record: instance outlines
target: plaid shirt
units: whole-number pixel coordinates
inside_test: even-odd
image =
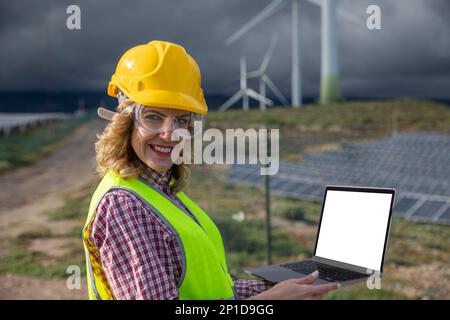
[[[100,275],[108,284],[113,294],[116,299],[177,299],[179,295],[177,285],[182,273],[182,249],[178,244],[174,234],[148,206],[132,193],[122,190],[113,190],[106,193],[98,205],[96,215],[90,229],[90,240],[95,247],[94,256],[101,264],[103,268]],[[171,192],[169,183],[171,175],[171,170],[164,174],[160,174],[145,166],[144,172],[140,177],[143,181],[156,187],[189,213],[191,218],[196,219],[178,198]],[[263,280],[247,280],[239,279],[234,281],[237,294],[240,299],[245,299],[270,288],[271,284]]]

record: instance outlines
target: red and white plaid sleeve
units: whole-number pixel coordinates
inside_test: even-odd
[[[257,294],[267,290],[271,288],[273,285],[273,283],[263,280],[254,280],[236,279],[238,280],[234,280],[235,288],[237,293],[239,297],[239,299],[246,299]]]

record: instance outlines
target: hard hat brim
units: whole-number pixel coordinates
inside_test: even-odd
[[[179,109],[188,111],[200,114],[207,114],[208,110],[206,104],[204,106],[190,96],[179,92],[175,92],[162,90],[150,90],[148,91],[142,91],[134,95],[134,101],[145,106],[150,106],[166,108]]]
[[[204,115],[208,113],[208,108],[206,104],[201,104],[195,99],[188,95],[183,93],[163,90],[144,90],[134,94],[132,94],[123,88],[119,86],[120,90],[122,90],[128,98],[144,106],[165,108],[185,110],[188,111]]]

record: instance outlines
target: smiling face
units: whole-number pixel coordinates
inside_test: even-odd
[[[163,173],[170,169],[173,164],[171,157],[171,151],[178,141],[171,141],[171,136],[174,130],[172,123],[176,120],[181,127],[187,126],[189,119],[190,113],[183,110],[164,108],[143,107],[139,124],[136,120],[131,137],[131,144],[134,151],[141,161],[154,170],[158,172]],[[144,126],[147,128],[163,128],[160,130],[149,130],[144,128]]]

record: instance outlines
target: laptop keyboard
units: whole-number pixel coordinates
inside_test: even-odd
[[[280,266],[297,272],[305,274],[309,274],[317,270],[319,271],[319,278],[329,281],[336,281],[340,282],[359,278],[368,277],[369,275],[364,274],[340,268],[317,262],[310,260],[304,260],[306,261],[294,262],[296,263],[281,264]]]

